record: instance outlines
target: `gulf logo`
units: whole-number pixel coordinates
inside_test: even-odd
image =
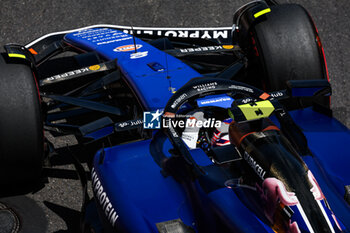
[[[123,52],[134,51],[135,49],[135,48],[134,44],[128,44],[130,45],[125,45],[117,47],[112,51],[116,52]],[[136,49],[138,49],[142,47],[142,45],[140,44],[136,44]]]

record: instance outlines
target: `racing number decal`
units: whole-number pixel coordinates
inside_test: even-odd
[[[256,102],[240,105],[238,105],[238,108],[242,111],[247,121],[252,120],[269,117],[274,110],[275,109],[273,105],[272,105],[270,101],[266,100],[267,101],[262,101]]]

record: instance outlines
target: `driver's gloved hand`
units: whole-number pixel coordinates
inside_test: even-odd
[[[190,149],[195,149],[197,145],[198,137],[200,129],[200,127],[196,127],[195,123],[198,121],[203,121],[203,122],[207,120],[208,119],[204,118],[204,113],[199,111],[200,112],[196,112],[186,121],[192,124],[186,124],[186,127],[182,134],[182,139],[187,145]]]
[[[230,144],[228,132],[230,123],[232,122],[232,119],[230,118],[223,120],[220,127],[216,127],[216,128],[211,139],[211,145],[214,146],[222,146]]]

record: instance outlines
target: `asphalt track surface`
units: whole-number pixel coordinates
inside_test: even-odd
[[[115,1],[110,0],[100,1],[70,1],[66,0],[56,1],[43,1],[39,0],[25,1],[1,0],[0,5],[0,44],[13,43],[25,44],[47,33],[83,27],[95,24],[108,24],[161,27],[204,27],[227,26],[232,25],[232,15],[235,9],[247,1],[236,1],[222,0],[218,1],[200,0],[195,1],[173,0]],[[48,177],[43,187],[38,187],[37,191],[29,193],[23,192],[10,197],[0,198],[0,202],[8,203],[14,210],[20,213],[22,224],[21,232],[76,232],[81,202],[81,188],[68,153],[63,150],[57,156],[52,168],[46,171]],[[333,89],[332,106],[336,117],[350,128],[349,99],[350,81],[349,77],[350,69],[350,19],[349,15],[350,1],[346,0],[329,1],[325,0],[296,0],[291,2],[301,4],[309,11],[317,25],[323,44],[327,60],[330,77]],[[59,139],[55,144],[59,147],[66,143],[65,139]]]

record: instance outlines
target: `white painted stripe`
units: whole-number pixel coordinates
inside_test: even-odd
[[[335,231],[328,217],[327,213],[326,213],[322,204],[321,201],[318,200],[317,202],[319,206],[319,207],[321,210],[325,219],[326,219],[328,225],[331,230],[332,233],[335,233]]]
[[[332,217],[336,224],[339,230],[342,231],[342,229],[335,215],[333,214],[335,213],[332,213]]]
[[[133,27],[133,30],[210,30],[230,30],[233,28],[231,27],[214,27],[204,28],[206,27],[200,28],[178,28],[148,27],[135,27],[118,25],[104,24],[100,24],[96,25],[93,25],[85,27],[70,30],[55,32],[47,34],[39,38],[38,38],[24,46],[27,48],[29,48],[38,42],[48,37],[56,35],[65,34],[88,29],[103,27],[119,29],[126,29],[131,30]]]
[[[297,204],[297,207],[299,211],[302,216],[303,219],[306,224],[308,229],[309,229],[310,233],[314,233],[314,231],[307,217],[306,216],[306,215],[301,205],[299,204],[301,203]]]

